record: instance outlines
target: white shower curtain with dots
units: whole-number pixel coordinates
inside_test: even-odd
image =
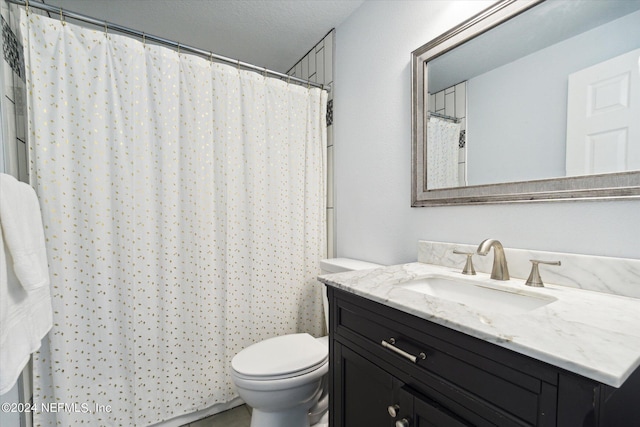
[[[125,37],[85,28],[22,11],[21,28],[27,59],[30,178],[39,196],[45,225],[55,324],[35,358],[35,404],[64,404],[59,411],[36,413],[36,425],[147,426],[236,398],[229,373],[231,359],[239,350],[259,340],[286,333],[307,332],[317,336],[323,332],[321,287],[315,280],[325,250],[325,220],[326,92],[298,86]]]
[[[427,184],[430,189],[452,188],[460,185],[458,169],[458,163],[459,141],[461,124],[437,117],[432,116],[428,118],[427,133],[429,143],[427,149]]]

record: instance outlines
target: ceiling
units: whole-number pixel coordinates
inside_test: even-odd
[[[365,0],[43,0],[48,4],[134,29],[235,59],[285,73],[330,31],[344,21]]]

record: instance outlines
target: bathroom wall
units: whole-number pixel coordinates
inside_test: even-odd
[[[3,50],[2,73],[2,117],[3,135],[1,171],[12,175],[24,182],[28,181],[26,138],[26,93],[24,59],[21,45],[17,37],[17,20],[14,13],[10,13],[8,3],[3,0],[1,9],[2,19],[2,42]]]
[[[288,70],[286,74],[319,83],[332,87],[334,80],[334,60],[335,30],[331,30],[321,41],[312,48],[293,66]],[[333,93],[331,89],[328,94],[327,119],[327,208],[326,216],[327,220],[327,257],[332,259],[335,255],[335,232],[334,221],[335,217],[334,188],[334,151],[333,136],[334,132],[333,119]]]
[[[506,247],[621,257],[640,258],[640,201],[549,202],[449,207],[410,208],[411,114],[410,53],[418,47],[490,5],[491,1],[398,1],[366,2],[336,29],[336,72],[335,95],[339,101],[334,106],[335,127],[334,134],[335,165],[337,256],[357,258],[387,264],[416,261],[418,239],[475,244],[488,237],[499,238]]]

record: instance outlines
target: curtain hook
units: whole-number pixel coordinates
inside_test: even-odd
[[[181,50],[180,41],[179,43],[178,41],[177,46],[177,52],[179,56],[181,52]]]
[[[238,58],[236,65],[237,70],[240,71],[240,62],[241,62]]]
[[[107,21],[104,21],[105,35],[107,38],[108,36],[108,25]]]
[[[60,9],[60,21],[61,21],[63,26],[67,25],[66,24],[63,13],[63,10],[61,6]]]
[[[267,78],[267,69],[265,66],[263,72],[263,77],[266,78]]]
[[[209,59],[212,64],[213,62],[213,54],[214,56],[213,52],[210,52],[210,54]]]
[[[143,47],[146,47],[146,35],[143,31],[142,35]]]
[[[288,86],[290,83],[291,79],[291,75],[288,75],[287,84]]]
[[[26,14],[28,17],[29,13],[29,1],[27,0],[25,0],[25,8]]]

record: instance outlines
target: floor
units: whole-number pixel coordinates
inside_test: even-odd
[[[181,427],[250,427],[250,416],[249,409],[244,405],[232,409],[206,418],[186,425]]]

